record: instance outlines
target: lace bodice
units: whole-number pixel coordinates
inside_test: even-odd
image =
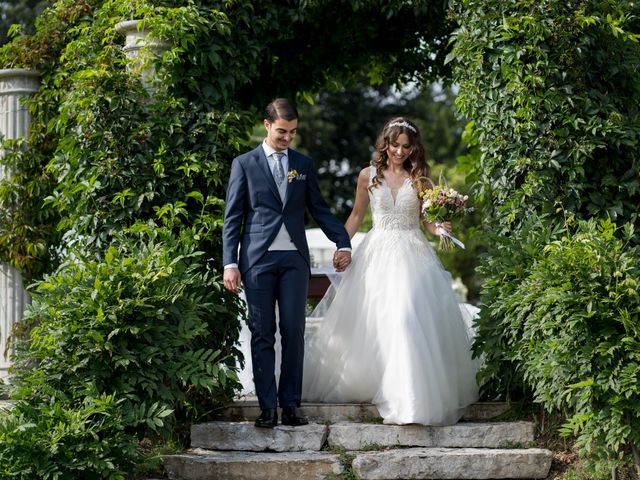
[[[405,180],[401,187],[397,190],[395,201],[391,190],[383,178],[381,185],[371,190],[369,194],[372,213],[373,227],[377,229],[388,230],[402,230],[419,229],[420,202],[416,192],[413,188],[410,179]]]

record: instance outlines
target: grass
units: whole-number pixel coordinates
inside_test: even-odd
[[[325,480],[358,480],[353,470],[352,464],[356,456],[357,452],[349,452],[342,448],[330,447],[325,445],[322,450],[325,451],[338,454],[340,463],[343,468],[343,471],[341,475],[331,474],[325,477]]]
[[[382,418],[378,416],[368,415],[361,415],[363,416],[352,417],[348,417],[349,422],[354,422],[370,424],[383,424],[383,420]]]
[[[153,476],[160,477],[164,476],[162,460],[162,456],[181,453],[185,447],[179,442],[174,440],[156,441],[146,438],[140,441],[139,448],[143,455],[143,461],[136,466],[134,473],[134,479],[143,480],[149,479]]]
[[[527,419],[534,422],[536,429],[536,441],[534,447],[547,449],[553,451],[553,460],[550,472],[545,480],[612,480],[612,468],[610,463],[586,458],[579,458],[578,449],[574,447],[573,438],[561,436],[558,432],[565,419],[560,414],[549,414],[540,405],[530,404],[522,410],[523,415],[527,415]],[[617,469],[617,480],[640,480],[631,467]]]
[[[581,459],[578,459],[576,454],[574,461],[571,462],[563,472],[551,472],[547,479],[560,480],[612,480],[612,469],[610,465],[605,462],[596,463]],[[634,472],[633,468],[617,468],[616,475],[617,480],[638,480],[638,476]],[[554,462],[556,457],[554,453]]]

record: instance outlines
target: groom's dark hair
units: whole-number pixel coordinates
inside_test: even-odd
[[[275,98],[266,108],[264,119],[270,122],[274,122],[278,119],[281,118],[288,121],[294,120],[298,118],[298,113],[294,105],[285,98]]]

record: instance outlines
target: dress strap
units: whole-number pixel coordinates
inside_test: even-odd
[[[375,177],[376,171],[375,167],[372,165],[371,165],[367,168],[369,168],[369,186],[371,185],[374,177]]]

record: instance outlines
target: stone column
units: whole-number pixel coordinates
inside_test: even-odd
[[[22,69],[5,69],[0,71],[0,133],[4,139],[27,138],[30,119],[30,115],[26,107],[21,100],[37,91],[39,87],[39,74],[34,71]],[[9,265],[0,262],[0,379],[7,377],[7,371],[10,364],[8,357],[11,351],[7,351],[8,339],[14,324],[20,321],[25,308],[29,301],[29,297],[24,288],[21,273]],[[10,172],[0,166],[0,180],[9,176]]]
[[[144,86],[150,93],[154,93],[157,89],[153,84],[156,77],[156,73],[153,63],[154,58],[161,56],[169,47],[168,43],[157,39],[151,36],[149,30],[145,28],[142,20],[128,20],[116,24],[115,27],[116,32],[125,36],[125,43],[123,50],[129,62],[128,66],[130,71],[134,72],[139,74]]]

